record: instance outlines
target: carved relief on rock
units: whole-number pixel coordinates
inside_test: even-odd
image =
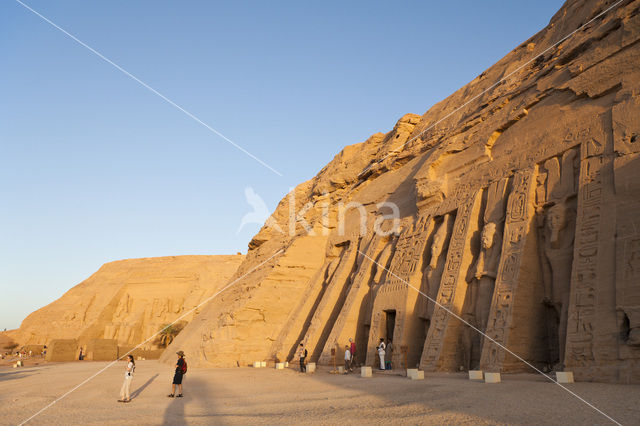
[[[546,181],[538,179],[536,193],[536,205],[538,233],[538,248],[544,288],[544,298],[542,302],[546,305],[547,339],[549,358],[549,364],[560,371],[564,368],[564,359],[570,291],[570,287],[573,259],[576,210],[576,196],[577,149],[570,149],[558,157],[548,159],[541,168],[541,173],[546,174]]]
[[[424,268],[422,274],[421,292],[427,296],[419,297],[418,310],[418,316],[424,319],[430,320],[435,305],[434,302],[437,296],[445,264],[448,247],[453,225],[455,218],[455,214],[445,214],[443,217],[435,219],[435,225],[431,240],[431,245],[427,248],[428,258],[428,263]]]
[[[465,278],[468,286],[465,304],[463,311],[463,319],[484,333],[486,329],[501,255],[505,214],[506,196],[509,185],[509,179],[505,178],[491,184],[486,191],[487,200],[483,218],[483,224],[476,256],[474,261],[468,270]],[[482,337],[474,330],[467,326],[463,334],[462,341],[466,369],[476,368],[480,361]],[[512,203],[514,208],[510,211],[510,215],[521,215],[523,210],[521,199],[517,203]]]

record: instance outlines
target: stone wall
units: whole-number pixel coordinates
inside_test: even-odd
[[[112,361],[118,359],[118,348],[117,341],[113,339],[90,339],[88,342],[84,351],[86,355],[86,360],[93,361]]]
[[[67,362],[77,360],[78,350],[78,343],[77,339],[53,339],[47,346],[45,360],[51,362]]]

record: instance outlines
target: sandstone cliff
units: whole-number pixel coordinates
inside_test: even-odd
[[[396,367],[404,363],[404,351],[409,365],[436,371],[475,367],[503,372],[529,368],[448,313],[449,309],[538,368],[572,369],[579,379],[640,381],[640,219],[637,213],[640,206],[640,5],[626,0],[558,45],[554,45],[615,2],[569,0],[551,20],[548,26],[459,90],[421,116],[409,114],[401,118],[393,130],[344,149],[314,179],[301,184],[283,199],[269,220],[249,244],[250,250],[234,277],[243,279],[205,307],[172,344],[172,349],[183,349],[193,364],[216,366],[245,365],[255,360],[290,359],[300,341],[307,345],[313,361],[330,362],[332,348],[343,347],[349,338],[355,338],[359,363],[376,364],[375,347],[380,338],[393,339],[395,350],[390,355]],[[398,206],[399,229],[393,229],[392,206]],[[438,301],[437,307],[416,290]]]
[[[93,275],[67,292],[59,299],[29,315],[22,323],[19,329],[8,332],[9,336],[21,345],[32,346],[50,344],[55,340],[72,339],[69,351],[75,356],[81,347],[85,353],[92,352],[94,347],[117,346],[122,350],[136,346],[222,288],[243,260],[244,255],[228,256],[180,256],[123,260],[105,264]],[[152,339],[141,347],[147,351],[161,348],[159,339]],[[179,328],[187,324],[198,311],[180,320]]]

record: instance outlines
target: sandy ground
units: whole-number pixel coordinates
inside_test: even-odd
[[[329,374],[328,369],[321,369],[314,374],[301,375],[292,369],[285,370],[241,368],[200,370],[191,368],[184,380],[184,398],[167,398],[172,375],[171,367],[155,361],[138,361],[132,388],[133,402],[126,404],[116,402],[123,377],[124,364],[119,362],[32,420],[30,424],[290,424],[296,423],[327,424],[347,423],[388,424],[394,423],[415,424],[467,423],[472,424],[608,424],[607,419],[556,385],[539,376],[525,375],[505,376],[500,384],[469,382],[464,374],[431,374],[423,381],[412,381],[397,374],[375,372],[373,378],[365,379],[356,374],[346,375]],[[73,363],[54,363],[16,369],[0,367],[0,424],[18,424],[105,366],[104,362],[77,362]],[[640,386],[587,383],[567,385],[572,390],[623,424],[638,424],[640,417]]]

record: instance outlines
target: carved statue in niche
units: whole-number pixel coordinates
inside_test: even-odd
[[[106,339],[114,339],[116,335],[117,329],[117,327],[113,324],[107,324],[105,327],[104,333],[103,337]]]
[[[509,185],[509,178],[504,178],[491,184],[487,190],[487,203],[483,217],[484,225],[481,232],[479,253],[467,272],[466,280],[469,285],[467,291],[462,316],[470,324],[483,332],[486,331],[502,249],[503,231],[506,209],[506,196]],[[482,340],[479,334],[469,327],[465,327],[465,331],[462,335],[462,343],[466,369],[476,368],[480,361]]]
[[[119,319],[127,315],[130,311],[131,304],[130,297],[128,293],[126,293],[125,296],[120,299],[118,304],[116,308],[114,317],[115,319]]]
[[[625,343],[629,346],[636,347],[640,347],[640,306],[630,306],[640,290],[637,286],[635,291],[626,290],[625,294],[632,297],[627,297],[622,308],[623,316],[623,333],[626,338]],[[631,287],[631,283],[640,281],[640,239],[636,239],[627,243],[625,254],[623,258],[624,266],[624,274],[627,281],[627,288]]]
[[[430,259],[429,264],[425,267],[422,277],[422,291],[429,297],[421,301],[421,306],[426,307],[420,310],[420,316],[426,319],[430,319],[435,305],[433,300],[436,300],[439,288],[447,252],[449,241],[449,237],[453,221],[450,214],[444,216],[442,222],[438,225],[433,237],[432,243],[430,247]]]
[[[131,343],[133,337],[133,333],[134,331],[132,326],[126,323],[121,325],[119,330],[118,337],[118,341],[120,342],[127,343]]]
[[[495,223],[489,222],[483,228],[481,235],[481,250],[475,262],[471,267],[467,276],[470,294],[469,301],[470,303],[468,311],[474,316],[480,330],[485,331],[489,313],[499,262],[502,244],[502,232],[498,230]]]
[[[575,210],[564,203],[555,204],[548,208],[544,217],[543,248],[543,256],[542,260],[544,287],[544,303],[549,307],[547,315],[547,326],[550,349],[551,363],[557,362],[554,369],[560,371],[564,365],[564,352],[566,335],[570,289],[571,273],[573,257],[573,247],[575,231]]]
[[[544,298],[543,302],[546,306],[547,338],[548,342],[549,362],[555,371],[561,371],[564,366],[565,348],[574,242],[576,213],[575,208],[576,181],[575,177],[578,169],[577,158],[577,150],[572,149],[563,153],[561,157],[554,157],[547,160],[541,173],[546,175],[546,179],[538,179],[537,196],[538,246],[544,286]]]

